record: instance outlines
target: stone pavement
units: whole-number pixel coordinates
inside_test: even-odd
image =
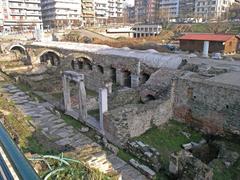
[[[143,180],[147,178],[144,176],[134,168],[122,160],[114,154],[105,152],[100,145],[94,142],[88,137],[75,129],[70,125],[66,124],[65,121],[51,111],[50,110],[50,104],[46,103],[39,103],[34,101],[24,92],[23,92],[15,86],[11,84],[4,86],[1,91],[4,91],[9,99],[15,102],[16,106],[25,114],[33,118],[30,122],[36,129],[40,129],[43,134],[53,142],[57,145],[64,148],[69,147],[76,149],[76,152],[80,151],[84,152],[82,155],[86,163],[91,167],[98,169],[103,172],[109,172],[118,171],[122,176],[122,180]]]

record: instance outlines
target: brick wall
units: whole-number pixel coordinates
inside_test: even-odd
[[[229,86],[206,81],[196,80],[182,79],[180,78],[174,81],[174,96],[173,113],[175,118],[181,121],[186,122],[196,127],[198,127],[207,133],[220,134],[224,133],[224,131],[229,132],[236,134],[240,134],[240,92],[239,88],[233,86]]]

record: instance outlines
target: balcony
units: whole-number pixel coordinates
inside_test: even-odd
[[[13,4],[15,5],[9,4],[9,8],[12,9],[26,9],[26,6],[25,5],[19,6],[16,4],[17,5]]]
[[[33,3],[40,4],[40,0],[25,0],[25,3]]]
[[[25,8],[28,10],[36,10],[40,11],[41,9],[41,7],[35,6],[29,6]]]
[[[25,16],[26,15],[25,12],[10,12],[10,15],[13,16]]]
[[[24,3],[24,0],[9,0],[9,2],[15,2],[20,3],[20,2]]]
[[[41,13],[39,12],[26,12],[27,16],[41,16]]]

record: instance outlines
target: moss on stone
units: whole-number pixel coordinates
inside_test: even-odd
[[[143,142],[152,146],[158,150],[161,156],[161,162],[165,168],[168,168],[169,158],[170,154],[177,151],[181,150],[181,145],[193,141],[198,142],[201,138],[201,133],[197,132],[183,124],[172,120],[167,123],[159,127],[155,127],[151,129],[139,137],[133,139],[137,140],[144,141]],[[189,133],[191,134],[189,138],[189,139],[182,133],[184,132]]]

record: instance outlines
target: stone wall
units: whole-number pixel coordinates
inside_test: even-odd
[[[225,84],[221,84],[195,78],[187,79],[189,78],[180,78],[175,80],[174,85],[174,100],[173,107],[174,117],[179,120],[186,122],[194,126],[199,128],[208,133],[220,134],[226,131],[237,134],[240,134],[240,123],[239,119],[240,115],[240,91],[238,87]]]
[[[125,144],[129,138],[135,137],[141,135],[149,129],[154,125],[158,126],[164,123],[170,119],[172,115],[171,106],[171,99],[164,102],[160,102],[157,100],[155,101],[151,101],[145,104],[130,104],[111,110],[104,114],[104,124],[105,134],[108,140],[112,142],[113,144],[121,146]]]
[[[126,86],[125,82],[126,78],[130,78],[130,83],[135,82],[133,78],[140,76],[139,71],[139,60],[134,58],[129,57],[124,57],[112,55],[106,55],[98,54],[87,52],[75,51],[62,49],[50,48],[48,49],[40,47],[35,46],[27,45],[28,55],[31,60],[33,65],[37,66],[40,62],[40,58],[43,54],[48,52],[52,52],[59,56],[60,62],[59,68],[63,71],[68,70],[72,70],[83,73],[85,76],[85,84],[87,89],[95,90],[96,92],[100,88],[104,87],[106,82],[111,82],[116,83],[122,86]],[[80,69],[77,67],[73,69],[72,64],[74,60],[77,64],[78,61],[85,61],[86,59],[89,63],[92,69]],[[142,71],[150,71],[148,67],[144,64]],[[123,73],[130,73],[129,77],[128,77]],[[133,87],[136,84],[132,84]]]
[[[173,79],[178,76],[181,72],[182,71],[178,71],[164,68],[165,69],[160,69],[155,72],[150,76],[149,80],[139,88],[140,92],[141,99],[143,102],[151,100],[151,98],[154,99],[158,99],[165,100],[170,99],[171,96],[172,80]]]
[[[123,106],[127,104],[136,104],[140,102],[140,96],[138,91],[134,89],[130,88],[125,88],[118,90],[113,92],[113,93],[109,95],[109,98],[108,103],[109,109],[112,109]]]

